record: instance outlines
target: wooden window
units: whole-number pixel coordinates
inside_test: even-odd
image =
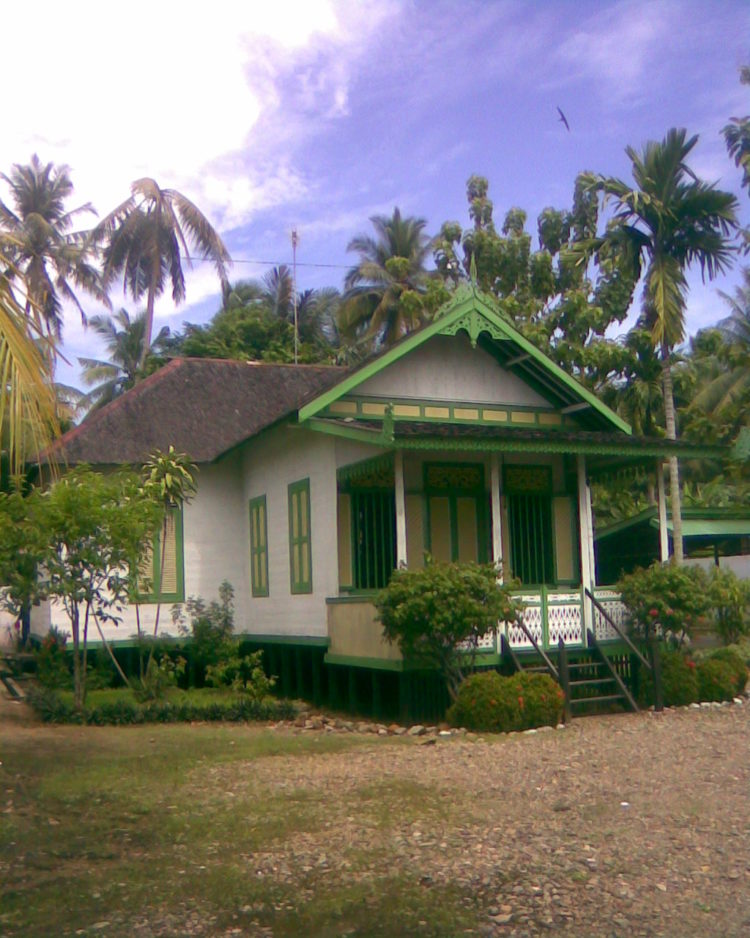
[[[266,496],[262,495],[250,500],[249,506],[250,516],[250,545],[251,567],[251,592],[254,597],[265,597],[269,596],[268,567],[267,518]]]
[[[483,465],[476,463],[454,464],[426,463],[424,469],[424,485],[427,510],[427,523],[426,540],[430,554],[435,561],[483,562],[487,559],[488,547],[487,516]]]
[[[545,466],[506,466],[504,485],[508,509],[510,536],[510,561],[513,575],[525,585],[555,584],[554,543],[552,516],[552,477],[550,468]]]
[[[184,602],[184,553],[182,512],[181,508],[173,508],[167,513],[166,527],[160,526],[144,570],[149,583],[143,595],[139,596],[140,601],[152,603],[165,602]]]
[[[353,585],[355,589],[381,589],[387,585],[396,564],[395,496],[393,491],[351,490]]]
[[[310,505],[310,483],[308,478],[288,485],[290,564],[291,593],[296,594],[312,592],[311,528]]]

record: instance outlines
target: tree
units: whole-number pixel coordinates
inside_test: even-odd
[[[80,288],[108,306],[108,301],[97,270],[90,257],[91,247],[84,232],[72,231],[74,220],[81,213],[96,213],[89,203],[68,211],[65,203],[73,192],[69,168],[51,163],[43,164],[35,153],[28,165],[14,164],[10,175],[0,174],[0,178],[10,187],[14,210],[0,200],[0,242],[18,274],[22,275],[26,316],[34,319],[38,333],[46,333],[57,339],[61,338],[63,301],[70,301],[77,307],[85,324],[86,315],[75,291]]]
[[[338,318],[338,329],[347,340],[365,336],[374,343],[389,345],[423,323],[429,312],[423,301],[430,278],[425,266],[431,247],[431,239],[423,232],[427,222],[423,218],[403,217],[396,207],[391,216],[374,216],[370,219],[375,229],[376,237],[359,234],[348,243],[347,250],[357,252],[360,260],[346,274],[344,295]]]
[[[738,168],[742,170],[742,187],[747,189],[750,196],[750,114],[742,117],[732,117],[722,131],[728,152]],[[740,83],[750,86],[750,66],[743,66],[740,70]],[[743,231],[745,253],[750,253],[750,228]]]
[[[717,338],[724,340],[717,343],[713,359],[715,374],[707,374],[705,365],[692,403],[693,409],[700,409],[715,418],[725,416],[739,404],[747,404],[750,393],[750,268],[744,267],[743,272],[743,283],[735,288],[734,296],[719,290],[719,295],[729,305],[731,312],[729,317],[719,324]],[[747,417],[746,407],[741,407],[745,421]]]
[[[74,688],[76,706],[81,709],[85,702],[88,632],[92,621],[103,639],[101,623],[107,621],[118,623],[122,605],[127,599],[130,581],[136,577],[159,522],[159,506],[155,500],[144,496],[138,477],[130,473],[99,473],[83,468],[71,472],[44,490],[36,489],[21,503],[14,497],[0,496],[0,528],[13,523],[21,531],[28,565],[44,570],[44,580],[37,584],[37,595],[60,600],[70,620],[73,642]],[[14,559],[7,554],[14,544],[3,539],[0,545],[0,569],[7,569]]]
[[[473,174],[467,182],[467,201],[471,225],[463,230],[459,222],[445,222],[436,241],[434,256],[437,269],[446,282],[456,284],[474,269],[479,288],[495,296],[523,334],[581,382],[598,392],[604,387],[608,378],[620,376],[633,363],[629,350],[605,338],[608,327],[625,320],[633,287],[616,252],[600,263],[595,284],[589,279],[586,267],[576,264],[573,250],[582,241],[595,234],[598,217],[597,197],[586,191],[579,177],[576,182],[570,211],[546,207],[537,218],[539,249],[534,251],[531,234],[526,230],[526,212],[514,207],[507,212],[500,232],[495,228],[488,179]]]
[[[191,266],[190,245],[204,259],[212,261],[223,286],[227,283],[227,267],[231,262],[228,252],[219,236],[199,209],[181,193],[172,189],[161,189],[152,178],[141,178],[131,185],[131,196],[109,214],[94,230],[92,237],[95,243],[104,242],[103,257],[104,283],[108,286],[122,276],[123,288],[136,302],[146,295],[145,332],[138,367],[143,370],[152,339],[155,300],[170,281],[175,305],[185,299],[185,286],[181,253]]]
[[[145,333],[145,312],[138,313],[132,320],[126,309],[122,308],[113,315],[99,315],[91,317],[88,325],[105,340],[109,361],[79,357],[78,361],[83,368],[82,379],[92,390],[85,395],[79,405],[87,407],[89,413],[100,408],[133,387],[142,373],[139,365],[142,355]],[[152,343],[146,360],[144,372],[148,373],[164,362],[161,356],[165,343],[170,337],[169,327],[164,326]]]
[[[186,454],[178,453],[171,444],[166,452],[155,450],[143,466],[143,492],[149,501],[159,506],[160,514],[159,545],[159,554],[161,565],[158,582],[163,583],[170,512],[181,510],[183,505],[191,500],[196,490],[194,478],[196,467]],[[153,639],[157,639],[161,607],[161,602],[157,603],[154,622]],[[136,616],[139,644],[141,644],[140,610],[136,604]],[[152,644],[145,674],[149,674],[154,652],[154,645]],[[131,590],[131,597],[137,596],[137,590]]]
[[[222,307],[207,325],[186,324],[184,334],[176,339],[175,349],[180,354],[192,357],[211,357],[288,363],[295,360],[293,293],[291,272],[282,264],[261,280],[244,280],[225,288]],[[303,363],[327,362],[331,360],[339,343],[335,322],[335,315],[340,299],[338,291],[332,288],[303,291],[297,298],[298,342],[297,360]]]
[[[502,622],[513,622],[521,609],[510,593],[511,586],[498,584],[495,564],[449,563],[428,562],[424,569],[399,569],[394,572],[388,586],[378,594],[375,603],[386,639],[399,647],[406,661],[437,669],[444,675],[451,698],[455,701],[458,688],[466,673],[473,669],[479,641]]]
[[[59,432],[56,400],[48,369],[49,357],[42,354],[33,339],[37,327],[26,319],[24,310],[18,303],[8,278],[0,271],[0,374],[4,375],[0,387],[0,445],[11,475],[15,477],[20,476],[28,460],[37,458],[39,454]],[[0,268],[13,270],[10,261],[0,253]],[[37,335],[43,349],[49,340]]]
[[[586,188],[614,204],[615,214],[603,236],[586,240],[582,246],[586,257],[595,252],[606,257],[613,250],[631,266],[634,283],[644,274],[643,319],[661,356],[663,395],[667,439],[677,439],[671,364],[671,352],[685,338],[686,269],[697,262],[703,275],[711,279],[729,265],[732,251],[729,236],[737,227],[735,197],[699,180],[685,163],[698,139],[697,135],[687,139],[685,129],[671,129],[661,142],[649,141],[640,154],[630,147],[625,150],[631,161],[635,188],[616,178],[592,174],[583,175]],[[677,457],[670,457],[670,489],[676,563],[683,559],[679,479]]]

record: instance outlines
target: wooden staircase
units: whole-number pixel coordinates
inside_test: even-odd
[[[639,710],[636,700],[601,643],[590,628],[586,630],[587,649],[575,649],[575,660],[569,660],[570,652],[561,638],[558,644],[555,660],[543,650],[522,622],[518,622],[535,651],[533,655],[520,657],[510,645],[504,635],[501,636],[501,667],[512,673],[518,671],[546,673],[559,683],[565,696],[564,717],[567,723],[573,716],[600,713],[604,710]],[[587,588],[585,595],[629,649],[632,657],[653,675],[657,711],[663,709],[659,656],[654,646],[653,637],[645,636],[650,655],[648,660],[631,639],[608,615],[605,609]]]

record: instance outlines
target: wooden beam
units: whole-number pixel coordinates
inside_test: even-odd
[[[591,406],[588,402],[579,402],[574,404],[569,405],[561,409],[561,414],[570,414],[578,412],[587,409]]]
[[[503,570],[502,566],[504,561],[502,535],[501,479],[500,462],[500,455],[494,451],[490,456],[491,482],[491,511],[493,558],[495,564],[499,572],[499,581],[503,582]]]
[[[406,511],[405,506],[405,493],[403,459],[403,451],[397,450],[394,455],[395,508],[396,514],[396,568],[406,567],[407,563]]]
[[[590,503],[586,473],[585,455],[579,454],[577,458],[577,482],[579,525],[580,557],[582,585],[584,589],[583,604],[584,634],[590,631],[594,632],[593,609],[591,602],[587,601],[585,594],[586,589],[593,593],[593,579],[591,567],[592,548],[589,541],[591,528],[590,517]]]

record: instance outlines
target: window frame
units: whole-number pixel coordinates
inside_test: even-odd
[[[268,524],[267,501],[266,495],[264,494],[249,499],[250,551],[250,571],[251,595],[256,598],[264,598],[270,596],[270,586],[268,574]],[[262,544],[257,544],[254,535],[255,530],[254,513],[258,516],[258,526],[260,531],[260,513],[262,508]],[[255,572],[256,566],[255,562],[258,558],[258,570],[263,572],[263,580],[265,584],[256,582]]]
[[[288,485],[289,556],[290,568],[290,590],[293,595],[309,594],[313,593],[313,580],[311,514],[310,478],[306,477]],[[307,507],[305,513],[307,520],[306,533],[294,535],[295,511],[295,496],[300,496],[297,500],[297,506],[301,506],[303,498]],[[300,573],[302,577],[302,548],[306,543],[307,547],[308,566],[307,571],[307,579],[301,578],[295,582],[294,565],[295,550],[300,549]],[[297,530],[301,531],[302,511],[297,517]]]
[[[138,592],[137,601],[144,604],[181,603],[185,601],[184,556],[184,534],[182,505],[178,505],[168,509],[168,513],[175,519],[175,560],[176,568],[175,572],[176,590],[168,593],[161,593],[161,541],[163,530],[163,521],[159,526],[153,541],[149,566],[150,580],[150,588],[148,592]]]

